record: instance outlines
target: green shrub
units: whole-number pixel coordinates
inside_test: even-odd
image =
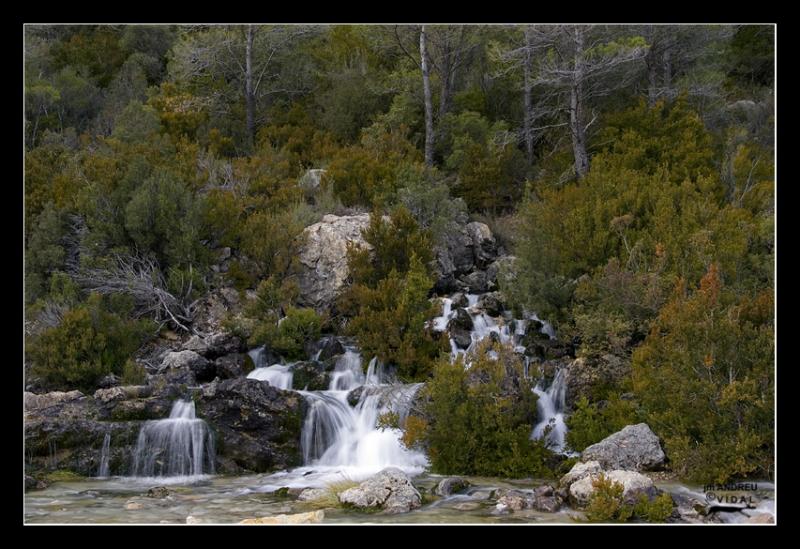
[[[32,373],[40,377],[47,383],[60,388],[91,391],[101,378],[111,373],[122,374],[126,361],[141,345],[153,328],[152,323],[144,320],[126,320],[106,310],[99,295],[95,294],[83,305],[74,308],[65,313],[59,325],[44,331],[29,343],[27,350],[32,363]]]
[[[530,439],[532,426],[536,418],[536,397],[528,380],[524,378],[522,362],[512,349],[487,341],[476,352],[469,367],[465,368],[462,356],[452,364],[449,356],[444,355],[435,364],[433,377],[424,387],[424,416],[428,424],[422,437],[430,458],[432,471],[439,474],[485,475],[515,478],[524,477],[549,477],[553,475],[545,463],[550,453],[540,441]],[[513,389],[509,381],[512,376],[519,381],[519,386]]]
[[[125,363],[122,370],[121,381],[123,385],[141,385],[145,383],[147,378],[146,370],[139,364],[134,361],[129,359]]]
[[[442,349],[441,344],[433,335],[426,324],[436,313],[436,306],[428,300],[428,292],[434,283],[420,261],[412,251],[409,271],[403,276],[395,270],[390,271],[387,277],[380,280],[374,289],[364,284],[353,285],[347,295],[348,307],[356,313],[347,326],[348,333],[356,337],[362,352],[366,356],[376,356],[385,364],[397,367],[397,375],[404,380],[424,380],[429,375],[433,360]]]
[[[613,523],[626,522],[633,517],[633,506],[625,503],[623,496],[624,489],[623,485],[608,478],[604,474],[600,474],[592,483],[594,490],[585,511],[587,519],[591,522]]]
[[[578,452],[631,424],[637,419],[635,403],[621,399],[618,394],[612,394],[601,408],[598,403],[590,403],[585,394],[576,403],[574,412],[566,419],[568,430],[566,437],[567,443],[571,449]]]
[[[642,494],[634,506],[633,513],[637,518],[646,522],[663,523],[672,514],[674,503],[670,494],[664,492],[651,501],[646,495]]]
[[[287,359],[294,360],[302,358],[305,353],[305,345],[320,338],[322,320],[313,309],[289,307],[285,318],[281,320],[272,339],[265,343]]]
[[[663,439],[674,470],[691,480],[722,483],[729,479],[757,475],[770,476],[773,470],[774,434],[774,371],[773,298],[770,289],[751,296],[734,294],[723,286],[718,268],[713,264],[697,289],[691,295],[683,284],[677,288],[673,297],[662,310],[646,340],[633,354],[633,376],[634,390],[652,428]]]

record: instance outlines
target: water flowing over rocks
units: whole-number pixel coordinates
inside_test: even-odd
[[[598,442],[586,448],[582,454],[582,459],[586,461],[597,461],[605,469],[618,469],[636,471],[647,471],[660,469],[664,466],[666,457],[662,449],[658,438],[645,422],[634,425],[630,425]]]
[[[460,477],[449,477],[442,480],[434,487],[433,492],[436,495],[446,497],[466,490],[470,485],[469,481]]]
[[[304,304],[319,311],[329,309],[345,284],[349,274],[349,268],[347,262],[347,250],[349,245],[366,248],[371,247],[363,238],[362,231],[368,227],[370,220],[370,214],[346,216],[325,215],[322,221],[306,228],[303,233],[305,240],[299,254],[301,269],[299,277],[300,297]]]
[[[366,480],[356,487],[346,490],[339,494],[339,499],[341,503],[361,509],[378,509],[388,514],[403,513],[408,512],[421,506],[421,496],[418,490],[414,487],[409,478],[403,471],[397,468],[391,467],[383,470],[376,475]]]

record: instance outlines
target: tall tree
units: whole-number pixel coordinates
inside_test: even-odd
[[[422,71],[425,111],[425,164],[428,166],[433,166],[433,156],[434,142],[435,138],[433,124],[433,108],[431,91],[430,76],[426,43],[426,28],[424,24],[420,30],[420,37],[419,41],[420,47],[420,66]]]

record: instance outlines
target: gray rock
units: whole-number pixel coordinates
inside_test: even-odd
[[[575,359],[569,366],[569,373],[566,385],[565,400],[568,407],[573,407],[575,402],[583,395],[591,394],[595,388],[608,385],[615,386],[630,375],[630,361],[622,359],[613,355],[607,354],[600,357],[589,359],[582,357]],[[553,355],[553,343],[544,343],[546,354]],[[559,358],[554,355],[548,358]]]
[[[264,382],[246,378],[237,378],[219,382],[212,394],[202,394],[196,404],[198,417],[204,418],[214,431],[220,472],[230,472],[237,473],[243,470],[255,472],[268,472],[302,464],[302,453],[300,445],[300,435],[307,406],[304,398],[296,392],[279,390]],[[231,470],[230,463],[234,464],[241,470]]]
[[[643,471],[658,470],[664,466],[666,457],[662,449],[658,438],[645,423],[627,426],[620,431],[609,436],[597,443],[586,448],[582,453],[582,459],[586,461],[593,460],[599,462],[604,469],[618,469],[636,471]]]
[[[467,349],[471,343],[471,336],[470,331],[459,327],[455,327],[449,330],[450,336],[455,342],[457,346],[461,349]]]
[[[149,489],[146,494],[146,497],[153,498],[161,499],[166,498],[172,494],[172,491],[168,488],[164,486],[157,486]]]
[[[162,362],[162,367],[168,370],[179,371],[191,371],[197,381],[201,382],[210,381],[216,376],[216,369],[214,364],[194,351],[187,350],[176,352],[168,352]]]
[[[314,361],[300,361],[291,366],[293,387],[296,390],[304,390],[315,391],[324,390],[328,388],[330,381],[329,374],[325,371],[322,363]]]
[[[538,511],[552,513],[558,511],[562,503],[562,499],[552,486],[548,485],[543,485],[534,489],[534,494],[532,507]]]
[[[308,169],[298,182],[298,185],[305,190],[312,191],[319,188],[322,178],[327,170],[324,169]]]
[[[449,477],[441,480],[434,488],[433,493],[444,497],[464,491],[471,485],[467,480],[460,477]]]
[[[336,356],[344,353],[345,349],[340,340],[335,336],[324,336],[310,345],[305,349],[309,357],[319,361],[324,361]]]
[[[192,351],[200,355],[205,356],[208,351],[208,346],[205,341],[205,340],[196,335],[194,335],[183,345],[183,349]]]
[[[498,250],[497,243],[489,228],[486,224],[478,222],[472,222],[467,224],[466,229],[472,241],[473,249],[474,262],[477,267],[481,269],[485,268],[497,258]]]
[[[493,317],[501,316],[505,308],[503,297],[500,292],[489,292],[480,296],[478,300],[477,306],[485,311],[489,315]]]
[[[120,384],[120,378],[113,374],[109,374],[101,379],[97,384],[97,387],[105,389],[115,387]]]
[[[466,291],[469,293],[482,293],[488,291],[486,273],[483,271],[476,270],[467,275],[460,276],[458,280]]]
[[[233,353],[216,358],[214,363],[216,376],[222,379],[231,379],[244,376],[246,374],[245,369],[245,355],[240,353]]]
[[[298,499],[300,501],[313,501],[325,498],[328,494],[328,490],[317,488],[306,488],[299,494]]]
[[[421,506],[421,496],[406,474],[398,468],[390,467],[363,482],[358,486],[344,491],[339,494],[339,499],[341,503],[361,509],[379,509],[388,514],[403,513],[408,512]]]
[[[612,471],[588,475],[572,483],[569,488],[570,501],[577,507],[582,507],[588,504],[595,491],[594,482],[601,474],[624,487],[622,496],[627,503],[634,503],[641,494],[651,497],[659,492],[651,479],[635,471],[613,470]]]
[[[562,477],[558,485],[563,488],[568,488],[573,483],[589,475],[600,473],[603,469],[598,461],[591,461],[587,462],[581,462],[575,463],[569,472]]]
[[[451,304],[452,309],[464,308],[468,306],[468,300],[465,294],[461,292],[457,292],[451,296],[452,306]]]
[[[516,278],[517,260],[516,256],[502,256],[487,266],[486,270],[487,280],[487,284],[490,289],[501,288],[505,285],[509,285],[513,283]]]
[[[349,268],[347,262],[347,250],[349,245],[370,249],[371,247],[363,238],[362,231],[368,227],[370,220],[369,213],[351,216],[343,216],[325,215],[322,221],[306,228],[303,233],[305,240],[299,254],[299,262],[301,269],[298,280],[300,289],[300,298],[304,305],[312,307],[319,311],[330,309],[334,301],[346,283],[349,275]]]
[[[60,405],[69,402],[77,400],[84,399],[85,395],[81,392],[77,390],[66,392],[57,391],[41,394],[36,394],[29,392],[24,392],[24,406],[27,411],[41,410],[47,408]]]

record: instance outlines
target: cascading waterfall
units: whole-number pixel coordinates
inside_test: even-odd
[[[538,397],[537,404],[538,417],[541,418],[539,422],[533,429],[532,438],[539,439],[546,437],[546,445],[552,450],[560,453],[564,452],[565,438],[567,429],[564,417],[566,385],[566,369],[560,368],[556,373],[550,386],[545,390],[542,386],[544,380],[540,380],[534,389]]]
[[[293,379],[293,373],[291,369],[292,364],[284,365],[276,364],[266,367],[259,367],[249,373],[247,378],[255,379],[268,382],[273,386],[279,389],[286,390],[292,389]]]
[[[146,422],[140,431],[134,455],[133,476],[142,477],[177,477],[196,476],[214,473],[215,454],[212,436],[205,421],[195,417],[195,402],[178,400],[174,403],[169,418]]]
[[[104,478],[109,476],[109,472],[110,444],[111,437],[110,433],[106,433],[104,437],[101,452],[100,464],[98,470],[97,477]]]
[[[337,362],[331,375],[328,389],[323,391],[297,391],[307,399],[309,407],[301,433],[301,443],[305,466],[296,471],[310,474],[311,470],[323,474],[345,474],[349,478],[365,477],[389,466],[395,466],[412,473],[421,472],[428,463],[424,454],[406,449],[400,442],[401,430],[392,428],[381,429],[377,426],[379,415],[390,411],[397,414],[402,425],[408,415],[413,397],[423,384],[386,384],[381,364],[373,357],[364,374],[361,356],[354,348],[347,348]],[[362,386],[362,391],[356,406],[351,406],[347,398],[350,391]],[[266,379],[265,375],[277,376],[278,368],[271,366],[264,369],[257,379]]]

